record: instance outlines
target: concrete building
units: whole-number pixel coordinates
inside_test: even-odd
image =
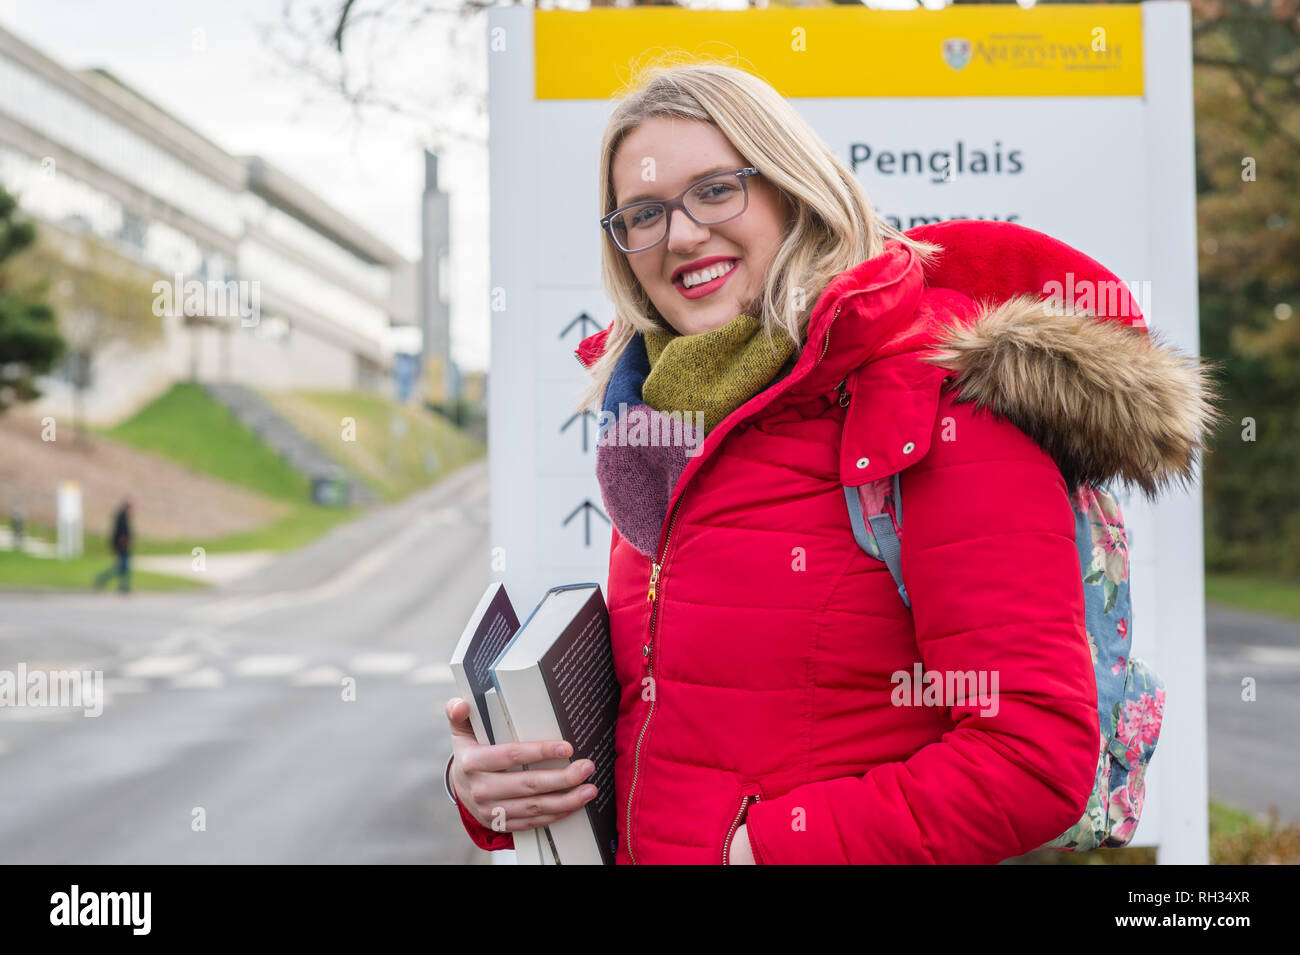
[[[438,188],[438,156],[425,150],[425,182],[422,200],[422,254],[420,284],[420,323],[423,331],[422,370],[425,397],[438,405],[453,401],[458,392],[458,381],[450,352],[450,311],[448,302],[450,249],[450,196]]]
[[[104,71],[67,69],[0,28],[0,184],[18,198],[20,210],[39,223],[42,259],[53,281],[51,296],[74,352],[55,374],[43,380],[39,413],[69,413],[81,371],[86,420],[107,423],[118,420],[180,380],[225,381],[272,389],[298,388],[392,390],[388,377],[396,341],[408,342],[419,319],[418,268],[395,251],[263,158],[233,156]]]

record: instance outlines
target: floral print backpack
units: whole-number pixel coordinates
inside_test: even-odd
[[[1099,755],[1093,790],[1082,818],[1064,833],[1040,847],[1081,852],[1100,847],[1120,847],[1128,844],[1136,830],[1144,800],[1145,773],[1158,739],[1165,702],[1164,683],[1152,668],[1131,654],[1131,614],[1128,541],[1122,517],[1114,497],[1103,488],[1084,483],[1074,489],[1069,497],[1075,517],[1075,534],[1084,588],[1086,629],[1096,676],[1100,730]],[[843,486],[855,538],[865,552],[888,565],[904,604],[911,608],[901,574],[902,503],[897,474],[857,487]]]

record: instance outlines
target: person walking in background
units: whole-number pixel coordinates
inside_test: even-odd
[[[111,545],[116,555],[115,563],[99,574],[95,581],[96,590],[102,588],[112,576],[119,576],[119,590],[124,593],[130,591],[129,565],[130,551],[133,538],[130,521],[131,501],[125,497],[115,515],[111,536]]]

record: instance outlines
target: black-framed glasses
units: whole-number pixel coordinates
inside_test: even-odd
[[[667,236],[670,217],[673,210],[681,210],[699,225],[710,226],[720,224],[741,215],[747,208],[747,179],[760,173],[754,166],[735,170],[716,172],[694,182],[675,198],[634,202],[613,211],[600,219],[600,224],[622,252],[631,253],[644,251],[662,242]]]

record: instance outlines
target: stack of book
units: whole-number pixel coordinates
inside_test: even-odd
[[[479,744],[565,740],[573,746],[572,756],[527,765],[520,770],[563,768],[576,760],[591,759],[596,769],[585,782],[597,787],[597,795],[574,813],[548,826],[512,832],[520,864],[613,864],[617,845],[614,781],[614,736],[620,691],[613,664],[608,613],[600,586],[590,582],[550,588],[522,625],[501,582],[490,583],[465,628],[450,663],[460,695],[471,702],[470,719]]]

